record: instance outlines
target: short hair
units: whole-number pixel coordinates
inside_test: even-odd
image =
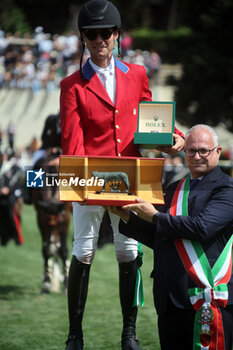
[[[213,136],[214,146],[216,147],[220,145],[220,141],[219,136],[215,129],[208,125],[204,124],[198,124],[190,128],[187,132],[185,136],[185,143],[189,136],[192,131],[200,127],[204,128],[209,131],[212,135]]]

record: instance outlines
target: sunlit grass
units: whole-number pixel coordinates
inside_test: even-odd
[[[34,209],[30,206],[25,206],[23,216],[23,231],[25,242],[23,246],[17,246],[11,241],[7,247],[0,247],[0,350],[23,350],[27,349],[34,350],[64,350],[68,327],[67,304],[66,296],[61,293],[53,293],[46,295],[40,294],[43,262],[41,252],[41,241],[36,222]],[[113,245],[109,244],[96,252],[95,260],[91,270],[89,292],[83,324],[84,332],[85,350],[120,350],[120,337],[122,324],[118,290],[118,268],[115,256]],[[139,311],[137,325],[137,335],[143,350],[160,350],[157,332],[157,320],[152,297],[152,281],[149,276],[152,268],[152,251],[144,247],[144,263],[142,269],[144,286],[145,304]],[[71,253],[72,228],[71,224],[68,246]]]

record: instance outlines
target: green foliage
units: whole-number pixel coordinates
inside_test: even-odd
[[[200,122],[216,126],[220,123],[225,124],[228,129],[233,131],[233,119],[232,115],[233,103],[233,71],[232,50],[231,45],[233,38],[233,1],[220,1],[216,0],[209,3],[207,7],[199,13],[193,26],[193,32],[180,60],[183,66],[183,75],[181,80],[177,82],[177,92],[175,97],[177,102],[177,119],[182,123],[189,126]]]
[[[23,34],[30,32],[31,32],[31,28],[27,22],[24,14],[20,8],[15,7],[11,10],[8,24],[6,30],[12,32],[12,33],[19,32]]]
[[[27,21],[24,13],[23,10],[18,7],[15,6],[13,1],[11,0],[7,0],[3,2],[2,2],[0,6],[0,18],[1,28],[5,30],[5,32],[13,32],[11,33],[19,32],[23,34],[28,33],[26,32],[31,32],[31,28]]]
[[[48,295],[40,294],[43,261],[41,251],[41,241],[39,232],[37,227],[34,209],[30,206],[25,206],[23,214],[23,233],[25,240],[24,245],[20,247],[11,242],[5,247],[0,247],[0,273],[1,277],[0,290],[0,350],[47,350],[64,349],[68,330],[67,299],[62,293],[52,293]],[[118,270],[113,245],[111,244],[97,251],[91,271],[88,297],[84,319],[85,350],[104,350],[109,349],[120,350],[120,337],[122,324],[118,290]],[[156,316],[152,298],[152,280],[149,276],[152,268],[153,255],[151,250],[144,247],[144,263],[142,269],[145,299],[145,306],[139,309],[137,325],[137,334],[141,342],[143,350],[160,350],[157,333]],[[71,224],[68,246],[71,255],[72,228]]]
[[[133,31],[132,36],[134,40],[134,48],[145,50],[154,50],[158,52],[163,62],[175,63],[180,62],[181,57],[184,50],[185,50],[186,44],[190,39],[192,32],[189,27],[181,27],[175,30],[165,31],[159,31],[146,28],[136,29],[138,30]]]

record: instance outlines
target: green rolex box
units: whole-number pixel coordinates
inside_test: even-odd
[[[173,137],[175,121],[175,102],[165,102],[143,101],[139,103],[138,114],[137,131],[134,135],[134,143],[141,146],[143,148],[153,148],[156,146],[169,146],[173,145]]]

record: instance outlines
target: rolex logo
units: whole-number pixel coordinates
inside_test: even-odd
[[[146,127],[150,127],[165,128],[165,123],[161,120],[160,120],[158,116],[154,116],[152,120],[150,122],[146,122],[145,125]]]

